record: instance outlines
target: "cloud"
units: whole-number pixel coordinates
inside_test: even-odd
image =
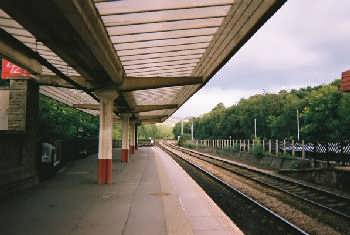
[[[321,64],[324,60],[324,55],[319,51],[312,50],[295,38],[290,37],[284,34],[269,33],[265,32],[265,34],[258,34],[254,39],[258,43],[251,43],[246,45],[230,62],[227,70],[233,69],[237,67],[240,69],[248,69],[261,70],[269,72],[273,72],[296,69],[303,67],[316,65],[317,64]]]
[[[231,105],[243,97],[247,97],[263,90],[273,92],[283,89],[297,88],[328,83],[339,77],[342,71],[350,68],[349,56],[350,48],[350,16],[348,12],[350,8],[350,1],[346,0],[321,0],[293,0],[286,3],[229,61],[211,80],[205,87],[191,98],[175,115],[182,117],[199,114],[210,111],[217,103],[222,102],[226,105]]]
[[[332,81],[340,76],[340,73],[350,67],[348,56],[350,49],[350,30],[347,29],[350,22],[350,15],[347,13],[350,8],[350,1],[340,1],[334,4],[334,1],[324,0],[315,1],[307,0],[295,0],[288,2],[269,20],[213,78],[213,82],[209,84],[212,87],[220,87],[228,89],[256,89],[260,87],[266,89],[274,89],[280,86],[301,86],[314,85]]]
[[[229,90],[220,88],[210,88],[201,90],[193,96],[176,112],[175,112],[174,116],[179,117],[198,116],[207,112],[208,112],[215,106],[219,103],[222,102],[226,107],[238,102],[242,97],[248,97],[258,92],[262,92],[262,90],[258,91],[259,90],[244,91],[232,89]]]

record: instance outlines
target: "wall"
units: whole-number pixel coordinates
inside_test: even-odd
[[[13,126],[19,129],[24,128],[23,130],[16,130],[0,131],[0,196],[26,188],[36,184],[38,180],[37,175],[37,167],[40,153],[39,152],[38,119],[39,89],[37,84],[29,80],[27,81],[11,81],[10,90],[10,105],[9,110],[12,110],[11,118],[9,114],[9,122]],[[11,99],[15,100],[17,105],[21,110],[17,109],[17,117],[16,114],[16,109],[11,108]],[[24,106],[17,103],[20,100],[26,101]]]

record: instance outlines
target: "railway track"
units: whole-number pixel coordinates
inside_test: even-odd
[[[297,226],[296,226],[250,197],[240,191],[222,180],[211,173],[192,162],[186,160],[173,150],[181,150],[182,154],[187,150],[176,146],[163,143],[160,143],[160,147],[171,156],[196,180],[198,184],[202,186],[207,192],[217,203],[237,224],[246,234],[309,234]],[[218,201],[214,199],[218,197]]]
[[[341,195],[300,182],[286,177],[280,176],[265,172],[265,171],[239,164],[229,160],[206,154],[176,146],[171,144],[167,144],[168,147],[189,155],[200,159],[220,167],[233,173],[254,181],[262,185],[266,186],[284,193],[320,208],[326,211],[344,218],[350,221],[350,198],[345,196]]]

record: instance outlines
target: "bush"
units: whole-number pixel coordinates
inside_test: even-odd
[[[232,149],[230,148],[226,148],[228,147],[221,149],[217,149],[217,152],[223,154],[231,154],[232,153]]]
[[[185,147],[185,146],[187,143],[191,138],[191,136],[187,135],[182,135],[184,136],[180,136],[180,138],[178,142],[178,145],[181,146]]]
[[[264,157],[265,155],[265,153],[262,145],[260,140],[258,139],[256,139],[255,142],[254,148],[252,148],[252,153],[256,158],[260,158],[259,159]]]
[[[181,146],[187,148],[192,149],[196,149],[196,145],[190,142],[186,142],[181,145]]]
[[[240,151],[240,147],[239,144],[235,144],[232,149],[233,152],[239,152]]]

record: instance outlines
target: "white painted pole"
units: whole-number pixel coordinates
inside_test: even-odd
[[[254,134],[256,140],[257,136],[257,130],[256,117],[254,120],[254,130],[255,136]]]
[[[181,120],[181,136],[183,136],[183,120]]]
[[[265,139],[263,139],[262,142],[262,146],[264,153],[265,151]]]
[[[303,139],[302,141],[302,159],[306,158],[305,157],[305,143]]]
[[[299,116],[299,112],[297,108],[297,139],[299,143],[300,137],[300,129]]]
[[[193,121],[192,119],[191,132],[191,138],[193,142],[194,139],[194,128]]]

